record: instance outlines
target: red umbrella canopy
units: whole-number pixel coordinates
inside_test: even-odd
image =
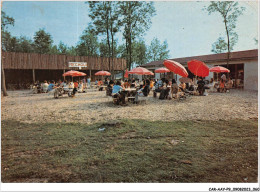
[[[147,75],[149,75],[154,74],[152,72],[145,68],[141,67],[136,67],[138,68],[135,68],[128,72],[130,74]]]
[[[128,70],[126,69],[124,76],[126,78],[128,78]]]
[[[97,76],[110,76],[112,74],[106,71],[100,71],[94,74]]]
[[[194,75],[202,77],[205,77],[209,75],[209,69],[207,65],[203,62],[198,60],[192,60],[188,62],[188,68]]]
[[[210,68],[209,72],[210,70],[210,72],[223,73],[229,73],[230,71],[230,70],[224,67],[218,66]]]
[[[164,60],[164,64],[166,68],[167,68],[171,71],[183,77],[187,77],[188,75],[188,73],[184,67],[179,63],[175,61],[169,60]]]
[[[71,70],[72,71],[68,71],[63,74],[63,76],[73,76],[71,77],[78,76],[86,76],[86,74],[82,72]]]
[[[163,68],[159,68],[155,70],[155,73],[165,73],[170,72],[170,70],[166,68],[162,67]]]

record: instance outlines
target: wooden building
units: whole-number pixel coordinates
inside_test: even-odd
[[[28,53],[6,52],[2,52],[2,57],[1,61],[4,67],[7,89],[9,84],[27,84],[32,83],[36,81],[41,81],[48,80],[46,81],[63,79],[62,74],[69,70],[77,70],[86,73],[88,77],[89,75],[93,81],[94,80],[100,77],[94,75],[97,71],[101,70],[105,70],[109,71],[109,68],[112,70],[112,65],[109,67],[109,58],[101,57],[76,56],[64,55],[52,55],[46,54]],[[115,72],[124,71],[126,68],[126,60],[121,58],[114,58],[113,60]],[[69,62],[83,62],[87,63],[87,67],[80,68],[73,68],[69,67]],[[111,64],[112,60],[111,58]]]

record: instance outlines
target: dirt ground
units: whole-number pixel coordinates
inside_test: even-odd
[[[54,99],[53,94],[33,94],[28,90],[22,91],[8,91],[9,96],[1,98],[1,116],[2,120],[15,120],[28,123],[41,122],[77,122],[89,124],[101,121],[105,121],[128,118],[133,119],[160,120],[170,121],[177,120],[217,120],[240,119],[251,119],[258,118],[258,93],[254,91],[233,90],[229,93],[211,93],[207,96],[191,96],[182,101],[176,100],[160,100],[152,97],[152,92],[146,99],[146,103],[132,104],[130,103],[126,106],[117,106],[112,103],[112,98],[105,96],[105,91],[90,90],[86,93],[78,93],[75,98],[70,98],[66,95],[58,99]]]

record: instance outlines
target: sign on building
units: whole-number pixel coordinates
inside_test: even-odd
[[[69,67],[78,67],[80,69],[83,67],[87,67],[87,62],[69,62]]]

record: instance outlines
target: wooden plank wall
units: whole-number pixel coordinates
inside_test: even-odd
[[[63,69],[67,70],[72,69],[68,67],[68,62],[87,62],[88,67],[85,69],[88,70],[88,69],[95,70],[109,70],[109,58],[101,57],[76,56],[62,55],[50,55],[46,54],[28,53],[6,52],[2,52],[2,62],[4,66],[4,69]],[[125,70],[126,68],[126,60],[121,58],[115,58],[113,59],[114,63],[114,70]],[[111,62],[112,64],[112,59],[111,58]],[[111,66],[111,71],[112,69],[112,65]]]

